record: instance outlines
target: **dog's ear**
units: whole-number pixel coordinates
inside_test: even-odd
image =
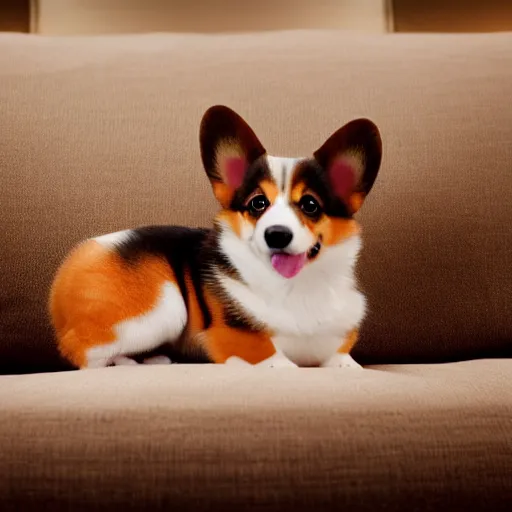
[[[327,140],[313,155],[316,160],[328,174],[328,178],[334,193],[350,207],[353,213],[359,210],[365,198],[372,188],[380,166],[382,153],[382,145],[379,131],[375,124],[367,119],[357,119],[345,125],[330,136]]]
[[[224,208],[228,207],[236,190],[242,183],[249,165],[266,153],[265,149],[249,125],[236,113],[227,107],[218,105],[209,108],[203,116],[200,127],[200,146],[203,165],[212,185],[215,196]]]

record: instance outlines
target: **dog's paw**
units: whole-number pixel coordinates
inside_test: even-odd
[[[295,368],[298,366],[283,355],[285,354],[277,353],[265,360],[257,364],[256,366],[268,368]]]
[[[135,360],[129,357],[125,356],[117,356],[112,360],[112,364],[115,366],[132,366],[140,364]]]
[[[232,356],[228,358],[225,362],[226,365],[235,366],[251,366],[267,368],[277,368],[294,367],[298,366],[288,359],[282,354],[277,353],[265,360],[253,365],[245,360],[237,356]]]
[[[341,354],[337,353],[328,360],[323,364],[321,366],[325,368],[340,368],[359,369],[359,370],[364,368],[354,360],[351,355],[347,354]]]
[[[157,356],[150,357],[143,360],[143,364],[152,365],[167,365],[172,364],[172,362],[170,358],[164,355],[155,355]]]
[[[226,360],[224,364],[226,365],[233,366],[251,366],[251,364],[243,359],[237,356],[231,356]]]

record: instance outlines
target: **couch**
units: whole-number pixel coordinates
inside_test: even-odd
[[[444,35],[363,35],[326,30],[219,35],[167,34],[55,38],[15,34],[0,34],[0,479],[0,511],[214,510],[489,511],[507,510],[512,502],[512,151],[512,33]],[[151,224],[209,225],[216,206],[199,160],[198,123],[207,107],[222,102],[247,119],[272,154],[307,155],[341,124],[355,117],[369,117],[379,126],[383,139],[383,164],[375,186],[359,215],[365,243],[357,270],[370,307],[353,355],[365,370],[245,368],[207,365],[136,366],[77,371],[57,355],[45,302],[52,278],[65,253],[81,239],[130,227]]]

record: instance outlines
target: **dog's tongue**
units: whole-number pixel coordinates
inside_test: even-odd
[[[306,253],[295,255],[288,254],[284,253],[277,253],[271,256],[271,262],[274,269],[285,278],[292,278],[300,272],[304,265],[306,261]]]

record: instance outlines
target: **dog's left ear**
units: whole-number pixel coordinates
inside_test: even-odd
[[[249,165],[266,153],[265,149],[251,128],[237,113],[225,106],[218,105],[208,109],[203,116],[200,127],[200,146],[203,165],[212,185],[215,196],[224,208],[228,208],[235,191],[242,184]]]
[[[375,124],[367,119],[357,119],[348,123],[331,135],[328,139],[314,154],[314,158],[328,174],[329,181],[335,194],[349,206],[353,213],[358,211],[373,185],[380,167],[382,152],[382,145],[379,131]]]

